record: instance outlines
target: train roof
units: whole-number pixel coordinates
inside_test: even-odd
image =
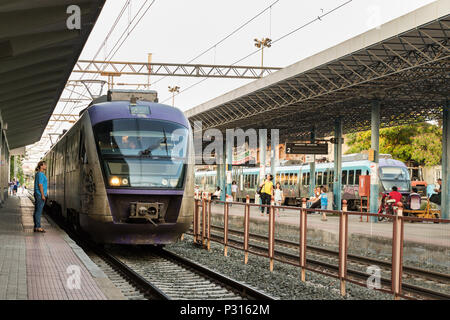
[[[149,106],[150,112],[149,114],[132,114],[130,111],[130,101],[111,101],[109,102],[103,102],[94,104],[87,109],[91,120],[92,125],[105,121],[110,120],[128,118],[144,118],[170,121],[178,123],[189,129],[190,127],[189,123],[183,112],[177,108],[159,103],[144,101],[138,101],[136,106]]]
[[[371,162],[367,160],[362,160],[360,161],[353,161],[343,162],[342,167],[343,169],[350,168],[361,168],[361,167],[369,169]],[[391,167],[389,166],[408,168],[402,161],[390,159],[379,158],[379,166],[382,167]],[[275,169],[279,172],[288,171],[300,171],[300,169],[305,171],[309,171],[309,164],[305,165],[285,166],[279,166]],[[334,168],[334,162],[330,162],[328,163],[320,163],[316,164],[316,170],[321,169]],[[249,173],[259,173],[259,166],[254,168],[244,168],[242,172]],[[216,171],[212,170],[210,171],[197,171],[196,174],[200,174],[215,175]],[[270,167],[267,167],[268,171],[270,171]]]

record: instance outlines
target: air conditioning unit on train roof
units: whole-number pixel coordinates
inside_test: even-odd
[[[344,155],[342,156],[342,160],[343,162],[358,161],[368,160],[368,153],[359,153],[357,154],[350,154]],[[381,154],[380,153],[379,158],[388,159],[392,159],[392,155],[388,154]]]
[[[108,90],[107,97],[107,101],[129,101],[133,102],[138,101],[159,102],[158,101],[157,91],[153,90],[139,90],[119,89],[112,89]]]

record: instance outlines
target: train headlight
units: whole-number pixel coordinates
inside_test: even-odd
[[[112,177],[110,180],[110,185],[113,186],[120,186],[120,179],[117,177]]]
[[[171,187],[176,187],[178,184],[178,179],[170,179],[170,183]]]
[[[123,178],[122,181],[122,185],[128,185],[128,179],[127,178]]]
[[[161,183],[162,183],[163,186],[167,186],[168,184],[168,180],[166,179],[162,179]]]

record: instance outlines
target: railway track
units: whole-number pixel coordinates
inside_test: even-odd
[[[307,269],[334,277],[338,276],[338,252],[329,249],[313,246],[307,246],[308,253],[307,264]],[[390,275],[391,264],[385,261],[349,254],[348,257],[348,267],[347,272],[349,281],[361,285],[366,285],[366,281],[369,276],[365,271],[368,266],[375,265],[381,267],[382,274]],[[433,284],[441,286],[449,286],[450,282],[450,275],[404,266],[403,272],[405,279],[421,279]],[[404,294],[404,298],[421,299],[442,299],[449,300],[450,296],[446,293],[403,282],[402,286]],[[275,243],[277,250],[275,250],[275,260],[298,266],[299,256],[293,253],[293,250],[298,251],[298,243],[280,239],[275,239]],[[267,256],[267,250],[268,237],[250,233],[249,251],[260,256]],[[232,247],[243,250],[243,232],[237,230],[229,229],[229,235],[228,244]],[[223,244],[223,228],[218,226],[211,226],[211,240]],[[381,277],[382,291],[389,291],[391,284],[390,278],[385,277]],[[222,234],[214,233],[218,231]]]
[[[92,259],[104,272],[128,300],[162,300],[183,299],[224,300],[274,300],[274,298],[258,290],[243,283],[239,282],[198,264],[161,248],[145,246],[124,247],[112,246],[107,249],[86,239],[85,235],[76,232],[66,224],[64,220],[57,217],[49,217],[52,221],[65,231]]]

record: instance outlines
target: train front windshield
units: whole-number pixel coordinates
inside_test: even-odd
[[[95,125],[94,130],[108,185],[112,187],[167,188],[173,189],[182,188],[185,174],[188,134],[188,129],[174,122],[148,119],[120,119],[107,121]]]
[[[380,176],[381,182],[383,186],[386,191],[391,191],[392,187],[395,186],[398,188],[398,191],[410,191],[410,181],[409,174],[406,168],[396,167],[380,167]]]

